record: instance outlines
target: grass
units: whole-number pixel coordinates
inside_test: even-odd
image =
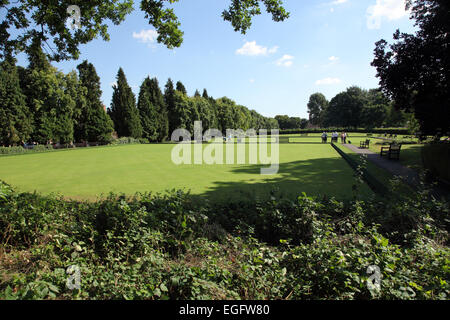
[[[313,138],[304,138],[303,143],[280,144],[280,167],[277,175],[260,175],[260,168],[269,166],[260,164],[228,165],[174,165],[171,159],[172,144],[138,145],[130,145],[99,148],[81,148],[65,152],[43,153],[0,157],[0,179],[16,187],[20,191],[37,191],[44,194],[57,193],[69,198],[93,200],[110,192],[130,194],[137,192],[162,192],[173,189],[190,190],[192,194],[199,195],[218,200],[251,196],[260,197],[275,193],[281,196],[292,197],[304,192],[310,195],[323,195],[347,198],[352,197],[353,171],[329,144],[322,144]],[[363,185],[361,192],[364,197],[373,195],[368,186]],[[251,144],[244,144],[247,150]]]

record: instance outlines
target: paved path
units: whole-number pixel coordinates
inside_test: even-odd
[[[379,156],[379,153],[376,153],[368,149],[362,149],[355,146],[351,144],[342,144],[347,148],[358,154],[363,154],[367,155],[367,159],[378,166],[388,171],[394,175],[400,176],[403,180],[414,188],[417,186],[420,180],[419,175],[416,171],[406,167],[402,165],[396,160],[388,160],[387,158]]]
[[[378,166],[388,171],[394,175],[398,176],[414,189],[418,189],[417,188],[420,182],[420,177],[418,173],[414,170],[404,166],[396,160],[389,160],[385,157],[381,157],[379,154],[372,151],[368,149],[362,149],[355,146],[351,144],[343,144],[343,145],[357,154],[363,154],[367,155],[367,159]],[[437,198],[444,196],[448,196],[448,190],[443,185],[439,184],[433,187],[432,194]]]

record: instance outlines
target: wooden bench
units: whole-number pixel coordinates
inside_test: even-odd
[[[388,159],[392,159],[399,160],[400,152],[401,148],[401,144],[394,144],[392,143],[388,146],[390,147],[381,147],[380,155],[381,157],[387,155],[388,157]]]
[[[361,141],[360,144],[360,148],[367,148],[367,149],[369,148],[370,140],[368,139],[364,140],[366,141]]]

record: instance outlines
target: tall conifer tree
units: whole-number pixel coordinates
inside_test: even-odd
[[[80,84],[85,88],[85,94],[84,99],[77,99],[77,108],[78,110],[75,128],[75,139],[79,141],[83,140],[88,141],[110,142],[113,129],[113,123],[111,119],[104,108],[101,98],[100,79],[96,72],[95,67],[86,60],[77,66],[79,73]]]
[[[120,137],[125,137],[123,136],[138,138],[142,136],[142,127],[140,122],[139,113],[135,103],[135,96],[127,82],[125,74],[122,68],[120,68],[117,75],[117,83],[114,87],[110,111],[109,114],[114,123],[115,130]]]
[[[0,145],[8,146],[18,144],[25,142],[29,139],[32,128],[31,115],[26,104],[24,96],[20,87],[18,72],[13,58],[7,58],[6,60],[0,63]]]

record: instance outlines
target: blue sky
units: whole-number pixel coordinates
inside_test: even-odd
[[[169,76],[174,81],[181,80],[191,96],[197,88],[201,92],[205,87],[214,98],[226,96],[266,116],[285,114],[307,118],[307,103],[310,95],[320,91],[329,99],[353,84],[367,89],[379,86],[374,69],[370,66],[373,56],[374,43],[383,38],[391,42],[393,32],[398,28],[403,32],[414,32],[413,24],[404,10],[403,0],[284,0],[284,6],[292,15],[284,22],[275,23],[267,13],[254,18],[251,29],[244,35],[234,31],[230,24],[222,20],[221,13],[228,5],[230,1],[208,0],[182,0],[173,7],[181,22],[181,27],[184,32],[184,41],[181,47],[171,50],[155,42],[153,27],[148,24],[138,7],[139,1],[135,4],[136,10],[119,26],[110,25],[109,31],[111,40],[107,42],[98,39],[80,47],[81,55],[79,61],[69,61],[53,64],[65,72],[69,72],[85,59],[94,64],[101,79],[104,103],[109,107],[112,94],[112,87],[119,67],[123,67],[129,83],[137,96],[140,83],[146,76],[157,77],[162,90]],[[18,64],[27,65],[22,55]]]

